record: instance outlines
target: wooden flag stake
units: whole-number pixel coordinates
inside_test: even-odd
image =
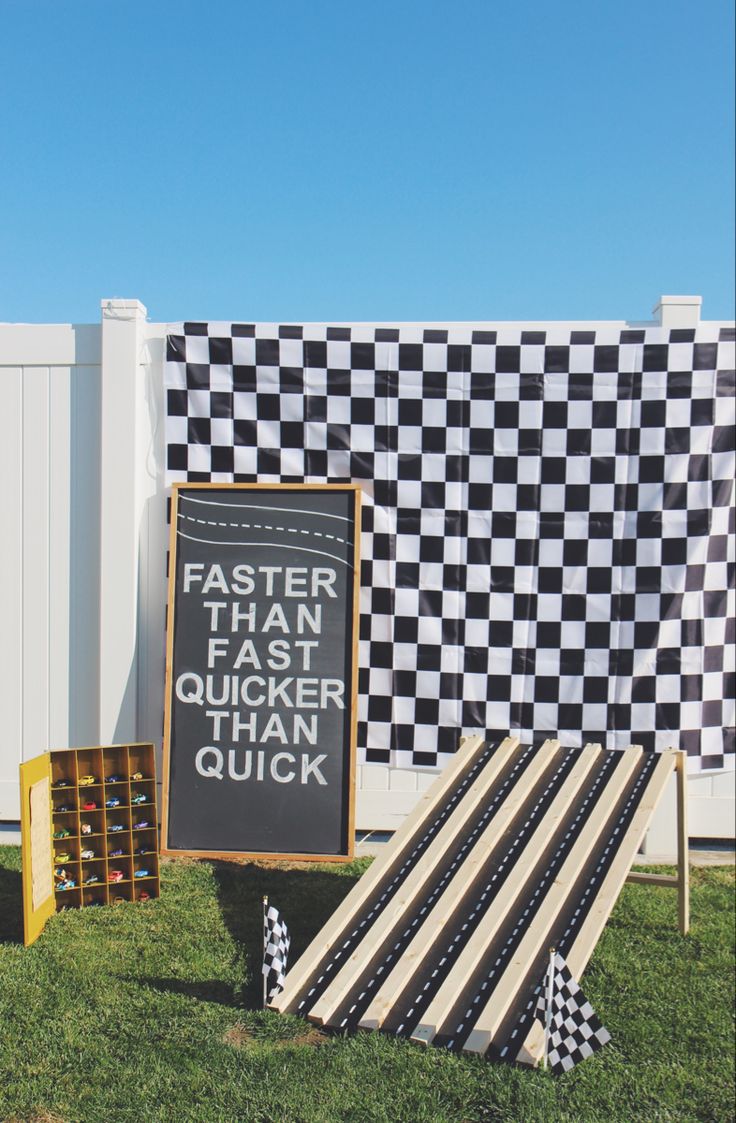
[[[262,969],[266,963],[267,939],[267,918],[268,896],[263,896],[263,942]],[[267,1001],[267,974],[262,971],[263,989],[262,1005],[265,1010]]]
[[[552,1013],[553,983],[554,973],[555,947],[549,949],[549,960],[546,984],[545,1023],[544,1039],[543,1068],[547,1070],[548,1064],[549,1041]]]

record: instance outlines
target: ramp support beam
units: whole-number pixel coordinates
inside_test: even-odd
[[[678,926],[681,935],[686,936],[689,930],[689,915],[690,911],[687,809],[687,754],[679,750],[676,755],[675,767],[677,776],[677,875],[656,874],[634,871],[630,872],[626,878],[627,882],[676,888],[678,892]]]

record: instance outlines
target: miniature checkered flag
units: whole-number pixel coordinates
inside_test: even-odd
[[[285,980],[287,959],[290,946],[290,937],[287,926],[277,909],[268,905],[268,899],[264,897],[264,950],[262,972],[264,979],[264,1004],[275,997],[283,987]]]
[[[610,1034],[600,1021],[559,953],[552,952],[535,1013],[545,1026],[545,1058],[553,1073],[557,1075],[568,1071],[610,1041]]]

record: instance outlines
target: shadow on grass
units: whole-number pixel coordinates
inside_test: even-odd
[[[220,980],[207,980],[195,982],[188,982],[172,977],[159,977],[127,976],[128,979],[159,993],[168,994],[179,994],[207,1002],[215,1002],[222,1005],[234,1007],[243,1007],[243,1002],[242,994]]]
[[[212,862],[223,919],[233,939],[242,949],[253,968],[249,983],[241,992],[240,1004],[252,1008],[260,1008],[262,1000],[261,966],[263,941],[263,897],[267,896],[271,905],[278,908],[291,933],[289,964],[293,966],[316,934],[325,924],[360,876],[358,871],[347,870],[334,874],[310,867],[284,869],[277,866],[243,865],[225,862]]]
[[[23,937],[22,878],[20,871],[0,867],[0,943],[22,943]]]

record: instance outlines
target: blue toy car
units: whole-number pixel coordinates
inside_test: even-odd
[[[106,808],[114,808],[120,806],[121,802],[120,798],[116,796],[113,796],[105,801]]]
[[[140,869],[136,870],[134,874],[135,878],[144,878],[150,876],[148,869]]]
[[[126,828],[121,824],[111,824],[108,828],[108,833],[114,833],[121,832]]]

